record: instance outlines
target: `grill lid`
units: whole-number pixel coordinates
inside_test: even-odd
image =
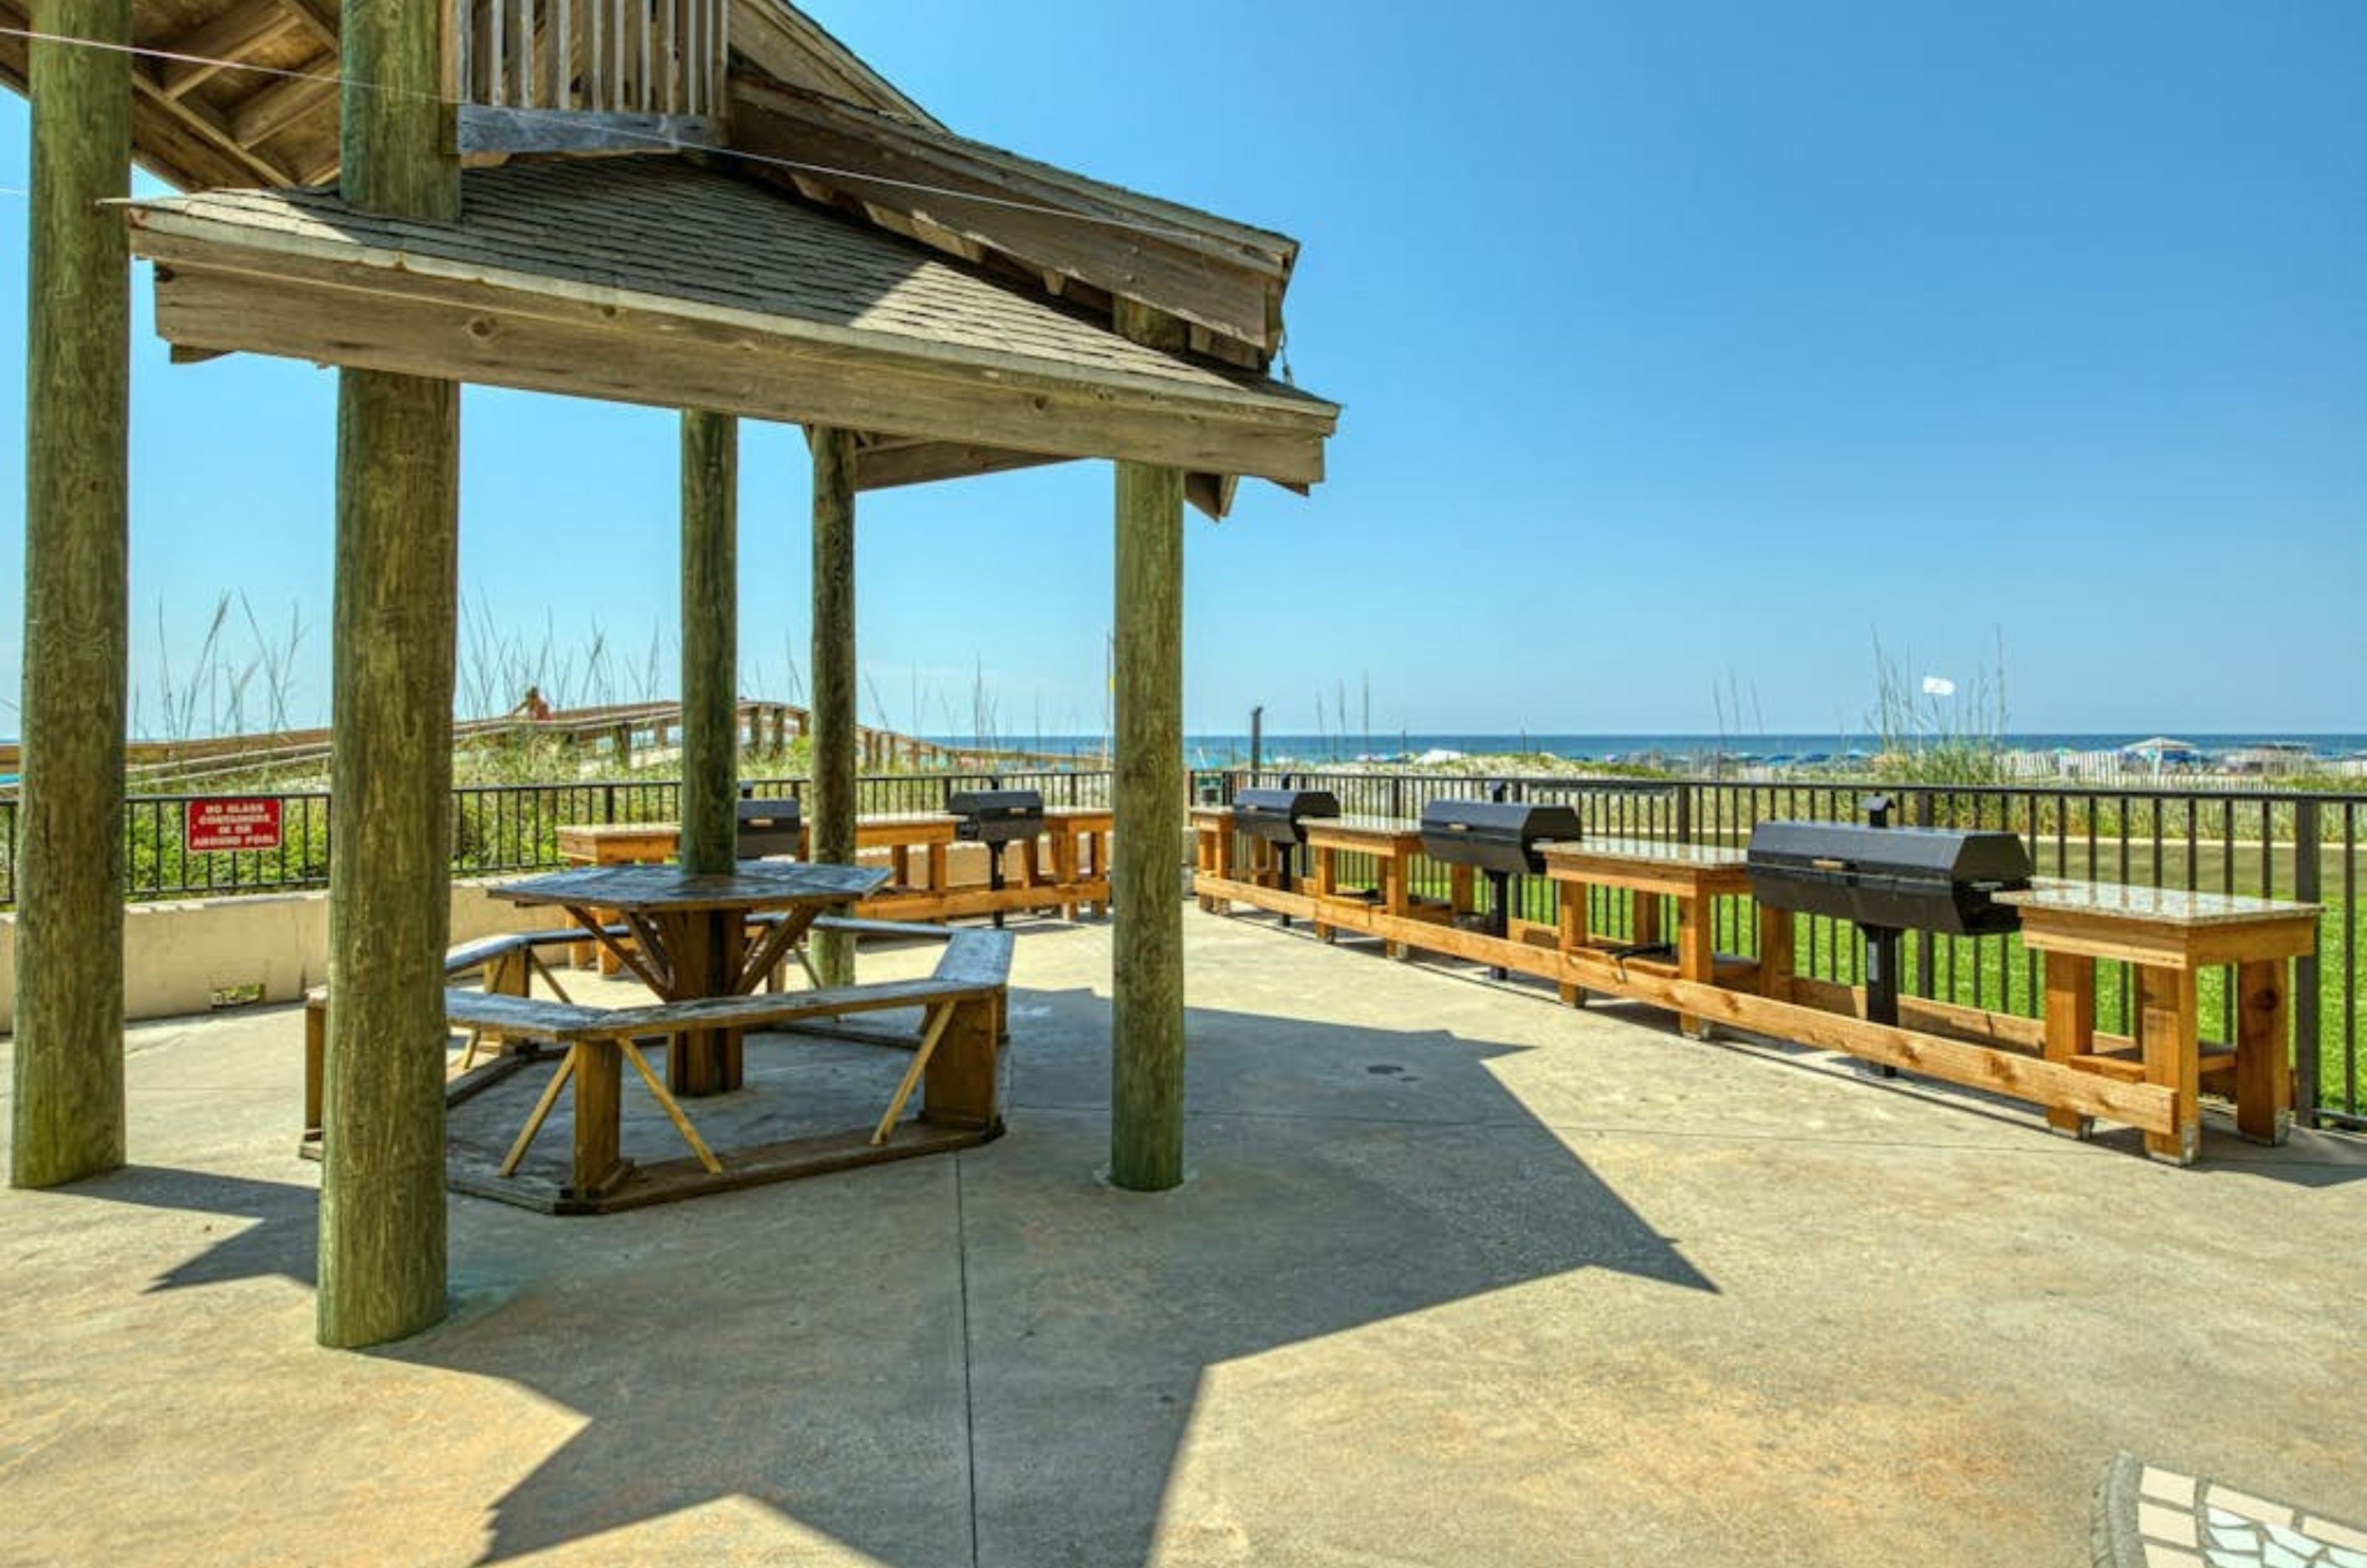
[[[778,799],[742,798],[736,803],[737,818],[736,852],[739,860],[757,859],[777,855],[797,855],[801,850],[800,802],[792,797]]]
[[[956,838],[966,841],[1005,842],[1036,836],[1045,823],[1042,793],[1033,790],[984,790],[950,792],[946,799],[946,812],[957,818]]]
[[[1561,804],[1461,800],[1441,800],[1425,805],[1421,819],[1424,853],[1444,863],[1512,874],[1535,874],[1544,871],[1543,858],[1534,851],[1538,843],[1581,839],[1583,829],[1574,808]]]
[[[1298,843],[1304,840],[1304,822],[1310,818],[1335,818],[1342,815],[1336,796],[1328,791],[1290,788],[1246,788],[1237,792],[1233,803],[1235,825],[1242,830],[1273,842]]]
[[[1754,828],[1747,857],[1755,898],[1772,908],[1839,917],[1877,930],[1918,929],[1959,934],[1990,934],[2019,929],[2018,911],[1993,899],[1994,893],[2028,887],[2033,868],[2021,837],[2009,831],[1872,827],[1839,822],[1763,822]]]

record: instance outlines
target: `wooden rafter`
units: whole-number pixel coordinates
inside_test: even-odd
[[[189,58],[155,61],[153,73],[165,96],[176,99],[226,69],[220,62],[235,61],[278,40],[301,25],[300,17],[279,0],[246,0],[242,4],[176,37],[162,47],[170,53]]]
[[[232,135],[248,150],[308,115],[335,103],[339,93],[336,55],[316,56],[299,68],[299,74],[277,78],[236,104],[230,113],[229,123]]]

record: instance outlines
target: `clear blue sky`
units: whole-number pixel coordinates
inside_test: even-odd
[[[2257,4],[1567,4],[1391,9],[1338,0],[1223,0],[1029,12],[969,5],[814,0],[817,17],[957,130],[1297,236],[1289,358],[1302,384],[1348,405],[1329,481],[1308,501],[1250,485],[1232,522],[1189,528],[1187,722],[1234,730],[1258,701],[1277,730],[1311,728],[1317,692],[1369,685],[1376,730],[1706,731],[1729,687],[1770,732],[1857,724],[1872,705],[1877,636],[1917,673],[1993,673],[1999,639],[2017,729],[2360,730],[2367,712],[2367,7],[2350,0]],[[1099,730],[1110,591],[1110,480],[1105,466],[1077,466],[866,498],[858,577],[867,720],[967,729],[979,670],[1005,734]],[[300,614],[297,703],[308,717],[326,705],[334,380],[311,367],[242,358],[174,368],[148,327],[145,269],[137,281],[132,581],[135,681],[147,728],[158,728],[160,647],[187,670],[217,596],[243,591],[275,631]],[[472,390],[465,405],[463,574],[472,616],[578,665],[596,632],[617,648],[611,684],[637,695],[653,637],[670,694],[675,615],[675,422],[667,412]],[[806,464],[793,432],[743,430],[742,687],[780,694],[806,640]],[[21,431],[24,203],[0,197],[0,421]],[[21,440],[0,440],[0,577],[21,581]],[[24,186],[25,115],[0,105],[0,186]],[[0,694],[15,694],[21,601],[0,596]]]

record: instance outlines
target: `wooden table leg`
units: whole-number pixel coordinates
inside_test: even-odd
[[[950,846],[941,842],[932,842],[927,846],[925,860],[929,889],[941,895],[949,886],[949,866]]]
[[[2141,964],[2137,969],[2140,996],[2139,1035],[2147,1082],[2171,1089],[2175,1096],[2174,1125],[2171,1133],[2145,1134],[2147,1153],[2157,1159],[2183,1166],[2194,1163],[2200,1148],[2198,1010],[2194,971]]]
[[[1383,856],[1378,863],[1382,910],[1393,919],[1410,919],[1406,870],[1402,862],[1394,855]],[[1399,960],[1410,958],[1411,950],[1408,944],[1392,940],[1384,940],[1384,952],[1387,956]]]
[[[2090,957],[2048,950],[2044,955],[2044,1059],[2068,1067],[2076,1058],[2092,1054],[2094,1031],[2095,964]],[[2051,1106],[2044,1111],[2051,1129],[2077,1138],[2087,1138],[2092,1131],[2093,1119],[2077,1111]]]
[[[1313,896],[1317,901],[1317,914],[1314,929],[1318,940],[1329,943],[1335,940],[1336,932],[1334,928],[1323,922],[1321,913],[1323,901],[1335,897],[1337,889],[1337,852],[1329,847],[1316,847],[1312,852],[1315,861]]]
[[[1552,884],[1555,892],[1557,949],[1567,958],[1587,945],[1589,888],[1583,884],[1556,880]],[[1566,1005],[1584,1007],[1588,995],[1582,987],[1567,980],[1557,986],[1559,999]]]
[[[1076,835],[1064,827],[1056,827],[1052,831],[1050,843],[1054,882],[1064,887],[1073,885],[1076,880],[1078,846]],[[1074,901],[1063,901],[1059,906],[1060,919],[1073,922],[1078,912]]]
[[[2284,1143],[2289,1135],[2293,1095],[2288,1038],[2287,963],[2282,959],[2247,963],[2238,966],[2235,977],[2239,987],[2236,1076],[2238,1132],[2248,1140],[2272,1145]]]
[[[566,1190],[570,1197],[593,1197],[612,1185],[621,1164],[621,1058],[613,1043],[579,1041],[572,1047],[573,1144],[572,1179]]]
[[[1451,917],[1458,917],[1475,912],[1476,883],[1473,869],[1468,865],[1455,864],[1449,867],[1449,902]]]
[[[898,843],[890,846],[890,857],[893,886],[899,889],[908,889],[911,886],[911,844]]]
[[[1105,885],[1110,878],[1109,841],[1106,834],[1096,832],[1089,835],[1093,871],[1092,881]],[[1108,907],[1105,900],[1098,899],[1091,904],[1090,912],[1094,919],[1107,918]]]
[[[1659,946],[1661,942],[1661,910],[1659,895],[1638,892],[1632,895],[1632,913],[1630,944],[1638,947]]]
[[[664,917],[664,938],[673,956],[674,994],[664,999],[676,1000],[736,994],[744,961],[745,910],[695,910]],[[668,1087],[677,1097],[695,1098],[738,1089],[742,1082],[742,1037],[739,1030],[686,1031],[669,1043],[667,1075]]]
[[[1682,980],[1704,985],[1715,983],[1715,933],[1713,900],[1697,895],[1677,899],[1678,929],[1678,971]],[[1679,1013],[1680,1032],[1697,1039],[1709,1039],[1713,1029],[1710,1021],[1698,1016]]]
[[[1787,1002],[1793,999],[1793,983],[1796,956],[1792,911],[1759,905],[1757,908],[1760,994],[1770,998]]]

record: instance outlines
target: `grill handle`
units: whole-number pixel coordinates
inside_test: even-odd
[[[1811,867],[1816,870],[1828,873],[1845,873],[1854,869],[1853,863],[1845,860],[1828,858],[1815,858],[1810,861]]]

